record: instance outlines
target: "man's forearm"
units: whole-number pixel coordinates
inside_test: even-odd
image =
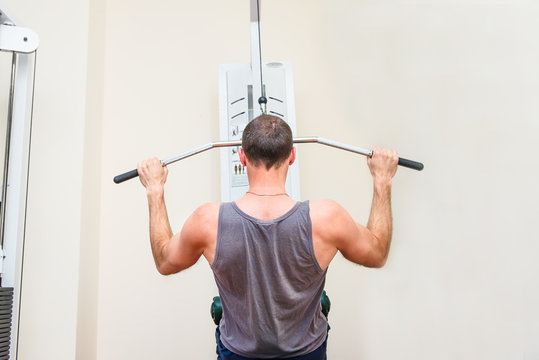
[[[375,237],[377,241],[377,246],[383,259],[387,258],[390,246],[392,234],[391,194],[391,181],[380,181],[374,180],[374,190],[371,210],[367,227]]]
[[[162,187],[154,189],[148,189],[147,194],[149,208],[150,226],[150,241],[155,263],[158,269],[165,259],[164,250],[168,242],[173,235],[170,225],[167,211],[164,199],[164,189]]]

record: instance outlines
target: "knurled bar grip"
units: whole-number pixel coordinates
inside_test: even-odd
[[[237,140],[233,141],[224,141],[209,143],[161,161],[163,166],[168,165],[208,150],[214,148],[241,146],[241,140]],[[373,151],[323,138],[317,137],[301,137],[297,138],[294,138],[293,142],[298,144],[303,143],[317,143],[360,154],[371,157],[373,155]],[[422,163],[402,158],[399,158],[398,165],[420,171],[425,167]],[[114,177],[114,182],[118,184],[138,176],[137,169],[133,170]]]

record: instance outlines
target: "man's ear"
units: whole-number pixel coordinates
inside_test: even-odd
[[[238,154],[239,154],[240,161],[243,166],[246,166],[247,164],[247,159],[245,154],[242,148],[240,146],[239,150]]]
[[[296,149],[297,148],[293,147],[289,158],[289,166],[293,164],[295,162],[296,158]]]

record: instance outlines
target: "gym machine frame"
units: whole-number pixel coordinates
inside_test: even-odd
[[[0,291],[0,360],[7,359],[17,359],[23,259],[26,219],[27,192],[34,82],[36,51],[39,44],[39,37],[29,29],[17,26],[5,5],[0,2],[0,51],[12,53],[11,80],[9,99],[3,178],[0,212],[0,238],[1,242],[0,257],[1,286]]]

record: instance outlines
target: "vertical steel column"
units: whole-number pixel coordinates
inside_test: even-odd
[[[10,358],[17,359],[20,307],[20,303],[22,287],[23,263],[25,236],[28,175],[32,116],[35,53],[28,54],[22,53],[14,53],[14,61],[12,78],[14,83],[12,90],[9,112],[7,141],[6,148],[6,157],[4,172],[4,182],[2,208],[3,213],[2,234],[2,244],[5,258],[2,274],[2,287],[8,287],[13,288],[13,298]]]
[[[12,61],[11,76],[9,97],[8,110],[6,129],[6,135],[4,159],[3,178],[1,195],[0,212],[0,238],[2,250],[4,245],[4,236],[5,214],[6,206],[7,188],[8,182],[6,181],[8,177],[9,155],[10,151],[11,131],[13,112],[12,113],[15,87],[15,80],[17,57],[17,53],[12,53]],[[3,269],[0,269],[0,276],[3,272]],[[0,286],[1,284],[2,278],[0,277]],[[2,257],[3,255],[3,249],[2,251]],[[2,263],[3,265],[3,258]]]
[[[251,67],[252,77],[251,82],[253,86],[252,89],[252,99],[254,100],[253,109],[253,118],[261,114],[261,112],[257,100],[262,96],[261,77],[261,72],[260,65],[261,61],[260,52],[260,33],[259,29],[261,0],[250,0],[250,19],[251,41]]]

